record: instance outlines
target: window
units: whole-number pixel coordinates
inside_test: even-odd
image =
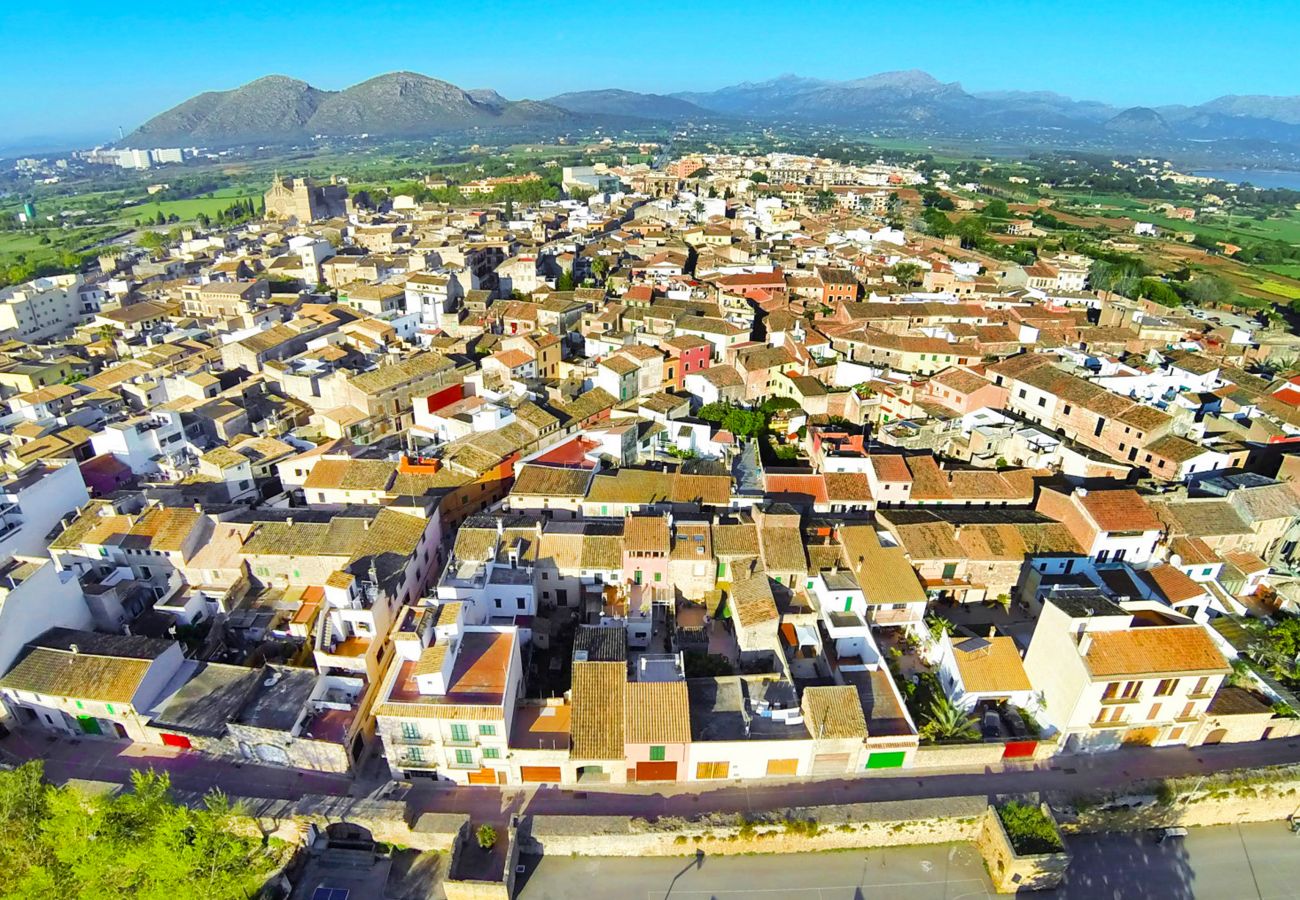
[[[500,759],[500,754],[498,748],[484,748],[482,752],[483,759]]]
[[[453,741],[464,742],[469,740],[468,726],[462,723],[453,723],[451,726],[451,735]]]
[[[1197,681],[1189,693],[1189,696],[1198,697],[1206,695],[1209,677],[1207,676],[1202,676]]]
[[[1174,693],[1179,679],[1162,679],[1158,684],[1155,691],[1155,696],[1160,697],[1170,696]]]
[[[421,748],[417,747],[411,747],[406,750],[406,756],[409,761],[418,763],[423,761],[423,752]]]
[[[659,745],[649,747],[649,757],[650,761],[665,761],[665,746]]]
[[[413,722],[401,722],[401,734],[404,739],[412,740],[420,738],[420,730],[418,724]]]
[[[495,736],[496,732],[494,724],[480,724],[478,728],[479,734],[482,736]]]
[[[1195,714],[1196,704],[1188,702],[1183,708],[1180,714],[1179,718],[1192,718]]]
[[[1113,682],[1107,685],[1103,694],[1102,700],[1129,700],[1134,699],[1139,695],[1141,683],[1137,681]]]
[[[1098,563],[1102,563],[1106,562],[1110,554],[1110,550],[1102,550],[1097,553],[1096,560]]]
[[[1062,411],[1064,415],[1068,415],[1071,413],[1072,407],[1070,404],[1065,404]]]
[[[458,765],[473,765],[473,756],[472,751],[465,749],[457,749],[455,752],[455,760]]]
[[[1147,717],[1150,720],[1154,720],[1158,718],[1162,707],[1162,703],[1154,703],[1150,710]]]

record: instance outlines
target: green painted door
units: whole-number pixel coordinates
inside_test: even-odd
[[[95,717],[87,716],[78,716],[77,720],[84,734],[98,735],[102,734],[101,728],[99,722]]]
[[[874,769],[899,768],[903,766],[906,755],[906,751],[895,751],[891,752],[875,752],[870,754],[866,766],[867,770]]]

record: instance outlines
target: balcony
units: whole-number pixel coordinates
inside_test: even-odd
[[[438,767],[437,762],[434,760],[425,758],[422,754],[416,755],[412,755],[408,753],[400,753],[397,760],[398,765],[404,768],[413,768],[434,769]]]
[[[432,745],[434,743],[432,739],[419,736],[413,736],[401,735],[393,738],[393,743],[400,746],[415,747],[423,747]]]
[[[474,748],[479,746],[479,740],[474,736],[461,740],[452,738],[443,741],[444,745],[451,748]]]
[[[475,761],[467,763],[458,762],[453,760],[447,763],[446,768],[454,770],[471,771],[479,771],[482,767],[481,762]]]
[[[1140,695],[1128,697],[1118,696],[1109,698],[1103,697],[1100,702],[1104,706],[1114,706],[1138,704],[1143,701]]]

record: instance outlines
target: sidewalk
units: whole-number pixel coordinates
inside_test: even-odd
[[[425,781],[408,786],[371,779],[355,781],[347,776],[225,761],[171,748],[91,740],[76,743],[21,731],[0,741],[0,748],[20,759],[45,759],[47,777],[56,782],[80,779],[127,783],[133,770],[151,768],[169,773],[176,789],[203,792],[217,787],[233,796],[291,800],[310,793],[360,797],[383,791],[388,798],[406,800],[411,817],[424,812],[462,812],[487,821],[501,821],[510,814],[688,816],[714,812],[754,812],[795,807],[1021,792],[1117,789],[1135,781],[1300,763],[1300,738],[1194,748],[1129,748],[1093,755],[1060,756],[1034,764],[1023,763],[978,769],[910,770],[833,779],[713,783],[695,782],[609,787],[596,789],[533,787],[459,787]]]

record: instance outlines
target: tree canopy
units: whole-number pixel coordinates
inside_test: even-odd
[[[260,837],[243,833],[235,820],[236,812],[220,792],[209,793],[202,808],[194,809],[173,802],[168,775],[151,772],[134,772],[130,792],[90,797],[73,788],[50,785],[43,780],[43,764],[36,760],[0,775],[0,883],[5,897],[19,900],[56,897],[95,900],[177,900],[194,896],[218,900],[244,900],[255,895],[281,864],[276,851],[265,848]]]

